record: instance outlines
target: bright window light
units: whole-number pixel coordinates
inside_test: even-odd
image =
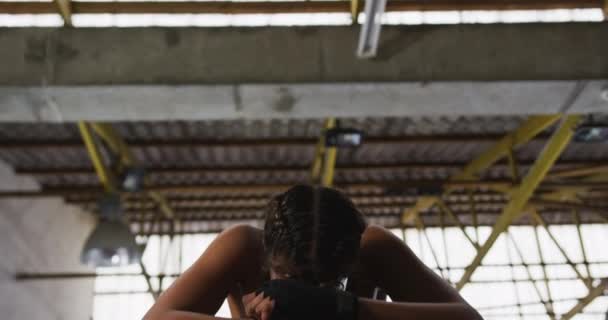
[[[500,15],[499,11],[463,11],[461,14],[461,19],[462,23],[469,24],[474,24],[478,23],[483,24],[498,23],[500,20]]]
[[[573,9],[572,11],[571,9],[572,16],[572,20],[575,21],[591,21],[600,22],[604,20],[604,16],[602,10],[600,9]]]
[[[422,15],[423,24],[457,24],[461,23],[460,12],[452,11],[436,11],[432,12],[423,12]]]
[[[311,13],[309,14],[253,14],[233,15],[211,14],[74,14],[72,18],[74,26],[79,27],[152,27],[156,26],[177,27],[195,26],[200,27],[217,27],[240,26],[246,27],[269,26],[292,26],[351,25],[350,14],[346,13]],[[567,9],[562,10],[529,10],[507,11],[463,11],[459,12],[449,11],[415,12],[385,12],[382,18],[382,23],[388,25],[448,24],[526,23],[545,22],[598,22],[603,21],[603,14],[601,9]],[[56,27],[64,25],[61,17],[57,14],[45,14],[35,15],[21,14],[17,15],[5,14],[0,14],[0,27]],[[364,21],[365,15],[360,13],[359,24]]]
[[[8,14],[0,14],[0,27],[58,27],[63,26],[64,22],[60,16],[56,14],[37,14],[39,15],[23,14],[16,15]]]

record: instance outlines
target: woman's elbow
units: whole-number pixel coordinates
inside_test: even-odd
[[[180,313],[176,311],[172,310],[164,310],[166,311],[154,312],[149,312],[141,319],[144,320],[176,320],[183,319],[183,317],[180,317]]]
[[[179,319],[178,314],[175,310],[169,309],[160,310],[154,307],[148,311],[141,320],[175,320]]]
[[[219,319],[210,315],[194,313],[186,311],[168,310],[166,311],[160,312],[152,314],[149,313],[144,316],[143,320],[212,320]]]
[[[476,309],[467,304],[466,306],[465,317],[463,317],[467,320],[484,320],[483,318]]]
[[[154,312],[151,310],[150,310],[143,316],[142,320],[166,320],[167,318],[166,319],[165,314],[168,312]]]

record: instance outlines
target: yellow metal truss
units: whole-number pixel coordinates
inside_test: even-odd
[[[503,157],[508,156],[512,149],[529,141],[537,135],[560,119],[560,115],[541,115],[537,116],[532,116],[521,125],[518,129],[504,137],[493,146],[484,152],[471,162],[459,173],[450,178],[451,181],[473,180],[477,180],[477,174],[491,166]],[[421,197],[414,206],[405,210],[402,215],[402,224],[410,223],[421,212],[429,209],[436,204],[438,197]],[[502,191],[507,191],[509,187],[496,187]],[[453,190],[449,188],[445,190],[444,195],[448,194]]]
[[[104,187],[106,191],[118,192],[118,188],[115,173],[110,170],[105,166],[103,158],[93,135],[94,132],[109,148],[113,153],[119,157],[121,168],[131,167],[137,164],[135,159],[128,145],[120,136],[111,125],[104,123],[91,123],[81,120],[78,124],[84,141],[101,183]],[[147,195],[156,202],[160,210],[166,218],[173,219],[175,216],[165,197],[161,193],[150,191]]]
[[[351,0],[350,3],[351,19],[351,23],[354,25],[358,23],[358,18],[360,10],[360,0]]]
[[[580,229],[580,222],[576,210],[573,214],[586,270],[586,275],[577,269],[576,265],[569,257],[536,208],[536,204],[541,205],[545,203],[559,203],[563,200],[569,200],[568,204],[581,204],[575,196],[590,191],[591,187],[563,187],[555,191],[539,195],[531,198],[539,184],[546,178],[557,179],[577,177],[583,177],[580,182],[602,182],[608,180],[608,176],[605,165],[596,166],[589,168],[579,168],[560,171],[552,175],[547,175],[550,169],[570,140],[577,125],[581,119],[580,115],[564,116],[561,125],[551,138],[533,166],[518,187],[503,190],[510,198],[486,242],[481,246],[468,235],[464,227],[458,218],[440,198],[434,197],[420,197],[412,212],[437,204],[442,213],[446,214],[462,232],[473,247],[477,248],[477,254],[456,286],[459,290],[469,281],[472,275],[501,233],[506,232],[522,262],[523,256],[516,242],[508,232],[508,228],[512,221],[521,216],[523,212],[529,212],[534,222],[546,230],[550,239],[566,259],[566,265],[570,266],[575,273],[577,278],[582,281],[589,290],[588,295],[580,299],[576,305],[559,319],[569,319],[584,309],[592,300],[606,292],[606,278],[594,287],[590,272]],[[543,280],[546,287],[547,299],[544,299],[536,281],[534,281],[527,264],[523,263],[529,278],[533,285],[542,305],[546,308],[548,316],[552,319],[556,319],[551,292],[549,285],[549,279],[544,263],[540,263],[543,269]],[[508,156],[512,176],[516,182],[519,178],[514,157],[509,150]],[[475,203],[471,193],[469,193],[470,204],[475,226],[476,224]],[[537,227],[534,233],[538,251],[542,261],[543,254],[540,245]],[[410,213],[409,219],[413,219],[417,228],[420,229],[421,223],[419,215]]]
[[[562,247],[557,239],[550,230],[547,224],[535,208],[530,209],[530,213],[537,224],[543,227],[551,240],[558,249],[564,258],[565,258],[566,262],[571,268],[580,280],[591,290],[591,284],[587,278],[577,269],[575,264],[569,257],[566,252],[564,248]]]
[[[325,134],[324,135],[325,130],[331,129],[336,126],[336,118],[329,118],[325,121],[324,130],[320,136],[317,144],[311,172],[311,179],[312,183],[319,183],[324,186],[330,187],[333,183],[337,153],[337,147],[326,147]]]
[[[603,279],[595,286],[591,287],[588,294],[584,297],[580,299],[578,303],[574,306],[559,319],[561,320],[568,320],[572,318],[580,312],[596,298],[602,295],[607,291],[608,283],[608,279]]]
[[[82,121],[77,124],[89,155],[101,184],[106,192],[112,193],[117,191],[116,184],[116,179],[111,171],[106,166],[100,150],[91,131],[91,127],[89,123]]]
[[[69,27],[73,26],[72,23],[72,7],[71,0],[53,0],[56,5],[59,12],[59,13],[64,21],[64,25]]]
[[[602,280],[599,284],[593,287],[593,279],[590,273],[580,229],[580,221],[576,212],[573,212],[586,271],[585,275],[576,268],[576,264],[570,259],[537,210],[535,204],[542,205],[548,203],[556,203],[573,206],[579,206],[583,205],[576,197],[590,190],[590,186],[578,187],[561,187],[555,191],[535,196],[531,198],[539,184],[545,179],[581,178],[578,182],[587,183],[608,181],[607,165],[601,165],[585,168],[579,168],[564,170],[548,175],[549,170],[567,145],[581,117],[576,115],[562,117],[562,123],[551,138],[537,160],[521,183],[514,188],[491,188],[498,191],[503,191],[510,199],[499,218],[486,242],[481,247],[477,242],[470,237],[456,215],[451,210],[439,197],[420,197],[414,207],[405,212],[404,222],[411,221],[415,222],[416,228],[421,229],[419,213],[437,204],[441,213],[448,215],[462,232],[466,238],[477,251],[476,256],[456,285],[459,290],[469,282],[476,268],[480,266],[483,259],[501,233],[506,231],[528,274],[528,280],[532,282],[541,304],[546,308],[547,314],[551,319],[556,319],[546,266],[541,262],[543,269],[543,279],[546,287],[547,299],[544,299],[536,281],[534,281],[528,265],[524,263],[523,256],[516,242],[508,232],[508,226],[525,212],[529,212],[534,222],[546,230],[550,239],[566,260],[566,265],[570,266],[575,273],[577,278],[582,281],[589,290],[588,295],[580,299],[578,303],[559,319],[569,319],[581,311],[594,299],[606,292],[607,279]],[[466,179],[475,177],[472,173],[477,168],[481,168],[486,164],[496,160],[496,153],[493,158],[485,154],[480,158],[474,161],[462,172],[453,178]],[[503,144],[511,173],[515,182],[519,181],[519,174],[515,158],[512,153],[512,148],[507,149]],[[469,197],[474,226],[477,225],[475,203],[470,190]],[[534,232],[538,251],[542,261],[542,252],[536,226]],[[495,146],[491,152],[495,152],[499,149]],[[448,189],[446,193],[452,191]],[[570,202],[560,202],[566,200]]]
[[[484,243],[479,249],[471,264],[466,268],[463,275],[456,285],[456,288],[460,290],[471,278],[476,269],[480,266],[482,261],[502,232],[506,231],[512,221],[520,217],[530,198],[537,187],[545,177],[561,153],[567,146],[581,117],[577,115],[565,116],[561,124],[552,136],[539,156],[527,174],[522,180],[520,185],[513,190],[509,201],[498,218],[492,229],[491,233]]]
[[[135,164],[135,160],[129,147],[114,129],[112,126],[106,123],[91,123],[90,125],[97,135],[98,134],[105,141],[115,154],[120,156],[121,163],[127,166],[131,166]]]

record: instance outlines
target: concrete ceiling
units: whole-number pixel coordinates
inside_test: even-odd
[[[5,29],[0,32],[0,62],[0,121],[144,120],[296,118],[386,116],[556,113],[562,111],[584,113],[607,111],[608,69],[608,32],[607,23],[567,24],[456,25],[446,26],[393,26],[384,28],[379,57],[373,60],[358,60],[354,55],[358,32],[354,27],[258,28],[134,28],[58,29],[36,28]]]

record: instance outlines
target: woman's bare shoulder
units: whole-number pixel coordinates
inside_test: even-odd
[[[184,274],[185,275],[192,273],[203,273],[227,276],[237,281],[242,281],[246,279],[238,279],[242,277],[248,278],[257,273],[262,262],[263,254],[262,231],[254,227],[247,225],[236,225],[226,229],[217,236],[210,244],[202,254]]]
[[[379,226],[368,226],[362,235],[361,248],[361,260],[369,277],[375,281],[377,286],[385,289],[394,301],[427,302],[459,302],[463,301],[454,289],[424,264],[410,249],[404,242],[391,231]],[[386,263],[386,258],[390,258],[390,263]]]
[[[263,230],[253,226],[245,224],[238,224],[224,230],[219,236],[224,236],[233,240],[239,241],[250,242],[255,242],[262,241]]]
[[[245,225],[238,225],[227,229],[218,235],[212,242],[206,250],[161,296],[149,311],[145,319],[155,319],[169,310],[189,311],[206,314],[213,314],[218,310],[229,291],[238,283],[248,284],[260,277],[260,273],[263,254],[262,233],[259,229]]]
[[[221,247],[222,251],[227,250],[240,254],[245,254],[251,257],[250,255],[255,255],[255,257],[259,257],[263,252],[263,231],[260,229],[249,225],[242,224],[231,227],[225,230],[215,239],[214,244]]]
[[[389,230],[383,227],[375,225],[368,225],[364,231],[362,235],[362,244],[372,241],[394,241],[396,240],[400,242],[399,238],[398,238]]]

